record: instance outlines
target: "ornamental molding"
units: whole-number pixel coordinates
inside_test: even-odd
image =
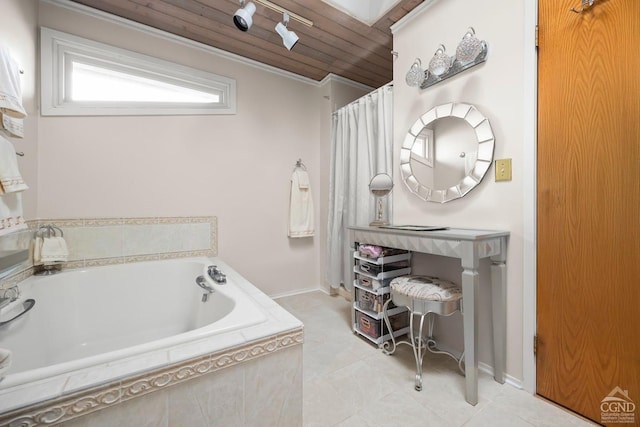
[[[303,343],[303,328],[297,329],[249,343],[194,358],[105,385],[95,387],[6,413],[0,416],[0,427],[23,427],[50,426],[98,411],[161,389],[212,373],[224,368],[235,366]]]

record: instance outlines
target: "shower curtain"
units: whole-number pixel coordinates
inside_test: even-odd
[[[386,85],[370,93],[333,113],[331,137],[331,158],[327,247],[327,262],[324,280],[333,288],[338,288],[342,282],[348,290],[353,286],[349,279],[353,264],[349,247],[347,227],[352,225],[366,226],[374,219],[375,209],[375,198],[370,194],[368,186],[373,176],[379,173],[386,173],[392,176],[393,135],[392,130],[392,85]],[[391,194],[384,204],[387,210],[386,218],[390,218]]]

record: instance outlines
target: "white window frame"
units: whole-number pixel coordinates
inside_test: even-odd
[[[411,149],[411,158],[429,167],[434,167],[434,131],[425,127],[416,138]]]
[[[236,81],[233,79],[130,51],[47,28],[41,27],[41,115],[46,116],[158,115],[215,115],[236,113]],[[73,101],[70,94],[71,64],[74,59],[82,59],[79,62],[100,66],[109,69],[192,89],[220,95],[220,103],[207,103],[117,102]]]

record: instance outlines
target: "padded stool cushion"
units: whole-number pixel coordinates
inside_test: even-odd
[[[434,277],[426,276],[409,275],[394,278],[390,284],[391,288],[391,292],[403,295],[413,299],[429,301],[454,301],[462,298],[462,293],[461,288],[451,282]]]

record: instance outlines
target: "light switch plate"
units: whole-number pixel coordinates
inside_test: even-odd
[[[511,181],[512,177],[512,159],[499,159],[495,161],[495,182],[502,181]]]

